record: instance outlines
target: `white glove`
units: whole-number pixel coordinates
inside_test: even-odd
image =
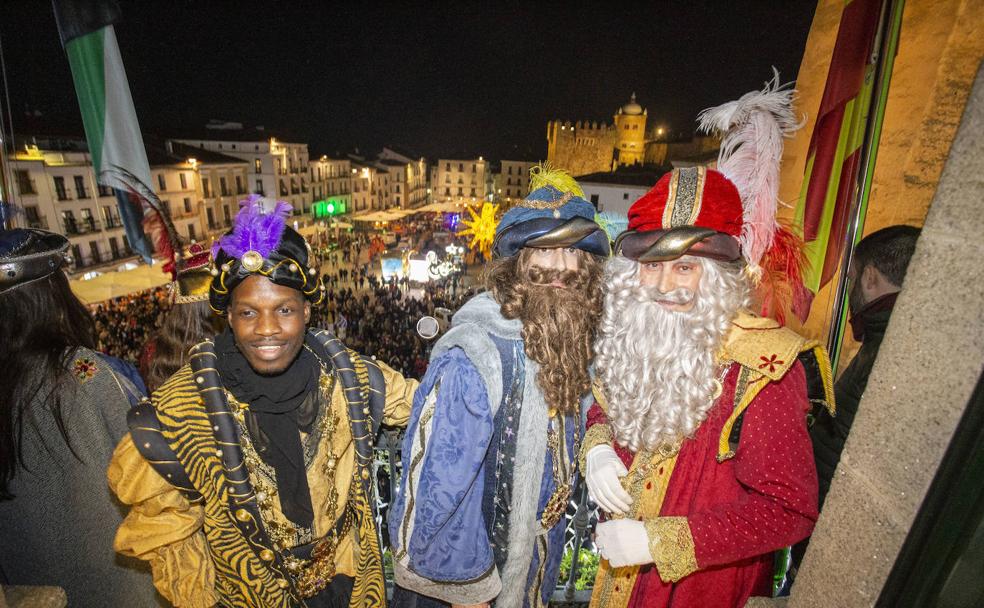
[[[627,513],[633,501],[630,495],[625,491],[620,482],[620,477],[624,477],[629,473],[612,446],[607,444],[601,444],[591,449],[586,456],[586,473],[585,477],[589,492],[589,498],[607,512],[615,514],[622,514]]]
[[[599,523],[596,528],[595,537],[595,544],[602,556],[609,561],[610,565],[615,568],[652,563],[653,559],[650,553],[648,535],[643,522],[636,520],[620,519]]]

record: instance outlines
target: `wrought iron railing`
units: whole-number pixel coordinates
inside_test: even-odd
[[[589,501],[583,479],[579,479],[573,493],[566,513],[565,552],[561,568],[561,576],[553,595],[551,604],[578,605],[588,603],[598,563],[597,552],[591,539],[597,522],[597,508]],[[380,535],[381,546],[386,550],[389,546],[387,523],[388,511],[392,499],[399,491],[401,464],[399,453],[402,445],[403,431],[399,430],[384,429],[380,434],[374,450],[374,482],[377,505],[377,529]],[[387,570],[387,584],[392,585],[392,573]]]

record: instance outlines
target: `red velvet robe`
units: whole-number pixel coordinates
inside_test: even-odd
[[[773,551],[794,544],[811,533],[818,514],[817,476],[805,419],[809,408],[804,369],[798,362],[780,379],[765,386],[746,410],[735,457],[717,462],[719,440],[725,422],[733,410],[735,387],[741,365],[733,364],[725,379],[722,394],[693,438],[684,442],[677,458],[659,512],[660,516],[686,516],[692,534],[698,570],[675,583],[664,583],[652,563],[640,569],[628,605],[634,607],[742,608],[751,595],[771,595]],[[608,420],[597,402],[588,413],[588,427]],[[634,454],[616,445],[616,450],[627,468],[631,465]]]

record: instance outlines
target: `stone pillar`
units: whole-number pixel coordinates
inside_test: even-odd
[[[875,604],[984,366],[984,254],[984,67],[980,67],[925,222],[924,228],[829,494],[788,603],[789,608],[826,607],[853,608]]]

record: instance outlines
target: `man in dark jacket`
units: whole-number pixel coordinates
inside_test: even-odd
[[[896,225],[881,229],[862,239],[856,247],[849,273],[850,286],[849,301],[851,316],[850,322],[854,339],[862,343],[860,349],[835,384],[836,416],[832,417],[822,410],[811,429],[819,483],[819,503],[822,507],[878,352],[893,308],[920,233],[919,228],[903,225]]]

